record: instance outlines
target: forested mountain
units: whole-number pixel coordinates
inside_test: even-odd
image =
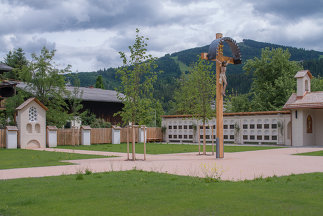
[[[188,71],[191,64],[196,61],[202,52],[208,52],[208,44],[207,46],[199,47],[181,51],[171,54],[167,54],[163,57],[157,59],[158,70],[163,71],[158,75],[158,79],[155,85],[155,97],[161,100],[164,109],[168,114],[171,108],[170,102],[173,98],[173,93],[177,85],[178,80],[182,72]],[[261,49],[267,47],[288,49],[291,54],[291,60],[300,61],[303,65],[305,69],[309,69],[314,76],[319,76],[323,77],[323,52],[316,51],[273,44],[244,39],[243,42],[237,43],[241,51],[243,63],[247,60],[256,57],[260,57],[261,53]],[[105,89],[115,89],[119,86],[120,82],[119,78],[116,75],[116,68],[110,68],[97,71],[98,72],[83,72],[75,74],[67,74],[66,77],[73,85],[73,76],[79,76],[81,86],[94,86],[98,75],[102,75],[104,83]],[[227,69],[228,89],[229,93],[235,92],[242,93],[246,93],[249,91],[252,80],[252,74],[245,74],[243,70],[242,71],[243,64],[239,65],[229,65]],[[224,55],[230,56],[229,46],[224,45]]]

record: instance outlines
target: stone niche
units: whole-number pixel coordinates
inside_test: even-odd
[[[49,109],[43,105],[38,99],[34,98],[30,98],[16,108],[17,113],[16,117],[19,134],[19,138],[20,148],[25,149],[42,148],[46,148],[46,111]]]

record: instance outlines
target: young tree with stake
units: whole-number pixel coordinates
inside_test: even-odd
[[[153,72],[157,66],[155,62],[155,58],[151,55],[147,53],[147,40],[149,39],[139,35],[139,29],[136,29],[136,38],[134,44],[129,47],[130,54],[128,58],[125,52],[119,52],[124,66],[119,68],[117,73],[120,77],[121,81],[121,85],[118,91],[118,97],[124,104],[122,111],[118,112],[122,118],[123,122],[127,123],[129,122],[133,126],[137,124],[146,124],[152,121],[154,117],[154,101],[152,96],[153,84],[157,78],[157,72]],[[132,127],[133,138],[132,139],[132,155],[134,161],[135,159],[135,128]]]

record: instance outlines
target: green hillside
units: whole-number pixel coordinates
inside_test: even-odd
[[[167,114],[171,108],[169,103],[173,98],[173,93],[177,86],[177,81],[181,74],[182,73],[188,71],[191,64],[196,61],[202,52],[208,52],[208,46],[199,47],[185,50],[171,54],[167,54],[163,57],[157,59],[158,70],[163,72],[158,76],[158,80],[155,85],[155,97],[160,99]],[[244,39],[243,42],[238,43],[241,51],[243,63],[247,60],[256,57],[260,57],[261,53],[261,49],[267,47],[288,49],[291,54],[291,60],[300,61],[306,69],[310,69],[314,76],[323,76],[323,52],[316,51],[273,44]],[[94,86],[97,76],[101,74],[104,79],[104,85],[106,89],[115,89],[119,86],[120,82],[119,78],[116,75],[116,68],[109,68],[107,69],[103,69],[96,72],[84,72],[71,75],[71,74],[66,75],[67,79],[73,84],[73,75],[79,77],[81,86]],[[227,70],[228,86],[229,93],[233,92],[246,93],[249,91],[252,81],[252,75],[247,75],[242,71],[243,64],[239,65],[230,65]],[[224,45],[224,54],[230,56],[229,46]]]

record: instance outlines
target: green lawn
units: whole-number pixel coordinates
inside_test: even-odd
[[[147,143],[147,154],[164,154],[177,153],[194,152],[198,152],[198,145],[180,144],[165,144]],[[123,143],[124,144],[99,144],[88,146],[59,146],[58,148],[74,149],[89,150],[99,151],[118,152],[127,152],[127,145]],[[261,150],[277,148],[280,148],[278,147],[252,146],[251,146],[224,146],[224,152],[235,152],[246,151]],[[136,153],[143,153],[143,143],[136,143]],[[207,145],[207,151],[210,152],[212,151],[212,147]],[[130,152],[131,150],[131,143],[130,145]],[[202,150],[202,144],[201,146],[201,152]]]
[[[323,173],[318,173],[259,179],[251,181],[231,182],[227,181],[211,182],[198,178],[139,171],[126,171],[122,172],[101,173],[85,175],[73,175],[0,181],[0,215],[30,215],[34,216],[41,215],[79,216],[94,215],[137,215],[141,216],[150,215],[194,215],[262,215],[302,215],[322,215],[323,209]]]
[[[313,151],[315,152],[311,152],[296,154],[298,155],[313,156],[323,156],[323,151]]]
[[[64,165],[70,164],[72,163],[60,162],[58,161],[65,160],[83,159],[96,158],[101,158],[105,156],[90,155],[86,155],[67,153],[54,152],[38,151],[33,150],[15,149],[0,149],[0,169],[20,168],[45,166]]]

